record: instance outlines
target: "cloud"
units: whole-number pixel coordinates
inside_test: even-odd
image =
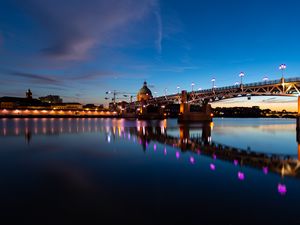
[[[49,1],[31,0],[27,0],[25,6],[30,15],[38,21],[46,32],[47,38],[47,42],[45,47],[41,49],[42,54],[55,59],[64,60],[81,60],[89,58],[90,50],[94,47],[105,45],[105,42],[110,41],[111,33],[120,32],[124,27],[129,26],[134,22],[138,21],[149,15],[152,10],[157,11],[158,4],[157,0],[108,0],[89,0],[88,2],[84,0],[53,0]],[[158,42],[161,43],[161,19],[159,14],[156,14],[159,24],[159,33]],[[20,4],[24,1],[20,0]]]
[[[157,22],[157,27],[158,25],[157,32],[156,46],[159,53],[160,54],[162,50],[162,46],[163,32],[162,19],[160,14],[160,10],[159,9],[154,12]]]
[[[48,76],[37,74],[25,72],[13,71],[8,71],[7,74],[14,76],[16,76],[26,78],[31,80],[36,83],[58,85],[62,85],[62,81],[59,80]]]
[[[169,72],[180,73],[185,72],[189,70],[196,70],[200,68],[196,66],[187,66],[181,65],[177,66],[171,65],[154,65],[146,64],[142,64],[140,65],[130,65],[129,68],[132,69],[144,71],[153,71],[158,72],[156,71],[163,72]]]
[[[93,72],[87,73],[83,75],[73,77],[72,80],[93,80],[99,78],[103,78],[108,77],[110,78],[118,76],[118,73],[111,71],[96,71],[98,72]]]
[[[155,70],[165,72],[171,72],[180,73],[184,72],[188,70],[196,70],[199,68],[195,66],[168,66],[166,67],[158,68]]]

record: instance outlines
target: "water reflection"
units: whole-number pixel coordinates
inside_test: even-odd
[[[12,219],[17,207],[27,202],[24,212],[34,216],[53,210],[60,202],[59,213],[72,209],[76,212],[95,212],[95,214],[84,214],[83,219],[108,216],[110,220],[123,212],[123,216],[117,216],[124,220],[124,214],[135,217],[125,222],[132,225],[137,220],[136,215],[146,218],[156,218],[145,224],[175,224],[178,220],[182,224],[242,224],[249,219],[249,224],[272,224],[278,222],[291,224],[298,219],[296,203],[300,200],[297,161],[296,154],[291,156],[276,154],[271,154],[279,141],[284,141],[273,138],[264,141],[269,145],[268,152],[256,152],[262,145],[250,145],[243,148],[239,146],[241,138],[247,139],[250,133],[245,132],[239,137],[234,136],[235,142],[225,142],[218,136],[220,132],[229,137],[232,130],[225,126],[223,130],[219,127],[221,122],[226,126],[227,121],[216,120],[212,123],[187,125],[179,124],[174,120],[154,121],[150,122],[107,119],[18,119],[0,120],[1,166],[1,198],[5,209],[10,209]],[[287,129],[293,125],[284,125],[284,132],[288,132],[291,145],[285,141],[287,153],[297,152],[295,129]],[[238,120],[237,124],[248,129],[243,120]],[[111,224],[124,224],[125,221],[115,221]],[[257,128],[267,133],[271,129]],[[221,222],[212,221],[217,215]],[[185,220],[194,215],[192,222]],[[278,124],[290,122],[278,120]],[[261,121],[255,120],[251,122],[258,123]],[[161,221],[162,216],[165,220]]]
[[[125,139],[129,141],[136,142],[142,146],[143,151],[146,151],[149,145],[152,141],[177,148],[184,152],[189,151],[196,154],[202,154],[218,160],[229,161],[235,165],[248,166],[260,169],[265,175],[270,171],[285,176],[285,175],[299,177],[299,165],[298,160],[288,155],[282,154],[272,154],[258,153],[249,149],[242,149],[216,142],[212,140],[212,135],[213,123],[183,124],[176,126],[168,126],[167,120],[157,121],[128,121],[121,119],[87,119],[83,118],[71,119],[20,119],[16,118],[11,120],[6,119],[2,119],[0,125],[1,136],[7,136],[12,135],[17,136],[24,135],[26,142],[30,143],[34,135],[58,135],[64,133],[100,132],[106,134],[106,141],[110,143],[118,138]],[[179,159],[181,154],[179,150],[175,150],[176,159]],[[217,169],[213,162],[209,165],[211,170]],[[241,172],[238,176],[241,181],[246,177]],[[191,165],[195,163],[195,158],[191,156],[190,161]],[[158,146],[154,144],[153,148],[155,152]],[[300,140],[299,134],[297,131],[297,140]],[[163,154],[167,154],[166,147]],[[300,150],[298,146],[298,154]]]
[[[163,153],[165,156],[169,153],[166,146],[172,146],[170,154],[174,154],[177,160],[181,160],[183,153],[190,152],[189,163],[193,165],[197,163],[197,154],[211,159],[208,166],[211,171],[217,171],[216,160],[226,161],[237,167],[237,180],[244,181],[247,175],[243,171],[243,167],[251,167],[261,170],[263,174],[267,175],[271,172],[280,176],[280,181],[277,188],[279,193],[284,196],[287,192],[287,188],[283,180],[284,176],[300,177],[298,160],[288,155],[280,154],[269,154],[257,152],[226,145],[212,140],[212,131],[214,127],[214,123],[202,123],[189,125],[185,124],[173,125],[168,125],[167,120],[159,121],[126,121],[122,119],[86,119],[82,118],[72,119],[55,119],[2,119],[0,125],[1,136],[25,136],[26,143],[30,144],[34,136],[43,135],[49,135],[53,136],[65,133],[75,133],[98,132],[105,133],[105,139],[107,143],[113,143],[119,139],[123,139],[141,146],[145,153],[148,149],[152,141],[153,143],[153,152],[158,151],[158,144],[163,145]],[[297,132],[297,140],[300,140],[299,134]],[[298,146],[298,154],[300,150]]]

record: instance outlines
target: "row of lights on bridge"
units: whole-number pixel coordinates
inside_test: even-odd
[[[243,84],[243,78],[245,75],[244,71],[239,73],[240,81],[239,83],[238,81],[234,83],[234,85],[238,85]],[[282,79],[284,76],[284,71],[286,68],[286,64],[282,64],[279,66],[279,70],[281,70],[282,75]],[[211,79],[212,85],[212,89],[216,88],[217,86],[215,85],[216,79],[217,78],[213,78]],[[262,80],[266,82],[267,81],[270,79],[266,76],[264,76]],[[192,91],[194,91],[194,88],[195,84],[193,81],[191,84]],[[181,86],[177,86],[177,89],[179,95],[180,87]],[[166,95],[167,89],[166,87],[165,91],[165,95]],[[198,91],[202,90],[202,88],[198,88]]]

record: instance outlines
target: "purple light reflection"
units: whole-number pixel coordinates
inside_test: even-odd
[[[155,152],[157,148],[157,145],[155,143],[153,147],[154,149]]]
[[[193,164],[195,163],[195,160],[193,156],[191,156],[190,159],[190,163]]]
[[[268,173],[268,167],[263,167],[263,172],[266,176]]]
[[[236,167],[238,164],[238,160],[235,159],[233,162]]]
[[[243,172],[239,171],[238,174],[238,179],[240,180],[244,180],[245,178],[245,176]]]
[[[164,151],[164,155],[167,155],[167,150],[165,146]]]
[[[216,167],[212,162],[210,165],[210,168],[213,172],[216,168]]]
[[[178,151],[176,151],[176,158],[179,159],[180,157],[180,152]]]
[[[279,183],[278,186],[278,192],[280,195],[284,195],[288,192],[287,191],[286,185]]]

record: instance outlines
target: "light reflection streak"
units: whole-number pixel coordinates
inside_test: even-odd
[[[190,156],[189,160],[191,164],[194,164],[195,162],[195,158],[192,156]]]
[[[210,168],[213,172],[216,168],[216,167],[212,162],[210,165]]]
[[[268,173],[268,167],[263,167],[263,172],[266,176]]]
[[[178,151],[176,151],[176,158],[179,159],[180,157],[180,152]]]
[[[239,171],[238,172],[238,179],[242,181],[245,179],[245,176],[243,172]]]
[[[287,191],[286,185],[284,184],[279,183],[277,187],[278,193],[283,196],[286,195]]]
[[[234,159],[233,162],[233,163],[236,167],[238,164],[238,160]]]

